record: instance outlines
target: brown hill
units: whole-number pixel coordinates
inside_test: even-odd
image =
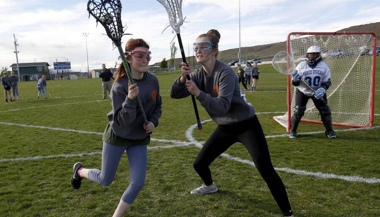
[[[261,58],[261,60],[270,60],[277,53],[282,50],[286,50],[286,41],[282,42],[274,43],[271,44],[254,46],[250,47],[245,47],[241,48],[241,52],[242,60],[252,59],[257,58]],[[377,36],[378,44],[380,44],[380,22],[376,22],[378,23],[373,23],[355,26],[339,30],[336,32],[345,32],[343,31],[350,32],[374,32]],[[233,60],[237,59],[238,48],[234,48],[236,49],[232,49],[221,51],[220,50],[219,59],[222,61],[227,63]]]
[[[241,47],[241,60],[251,60],[256,58],[260,58],[262,60],[271,60],[275,54],[282,50],[286,50],[286,42],[285,41],[281,42],[273,43],[269,44],[246,47]],[[380,22],[376,22],[378,23],[373,23],[355,26],[354,26],[339,30],[336,32],[364,32],[362,31],[369,32],[374,32],[377,36],[378,44],[380,44]],[[226,63],[237,60],[237,56],[239,49],[235,48],[233,49],[224,50],[219,52],[218,59]],[[190,57],[191,60],[189,62],[193,65],[194,60],[193,57]],[[177,58],[176,63],[182,62],[181,58]]]

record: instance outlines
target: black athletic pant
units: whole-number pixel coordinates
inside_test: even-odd
[[[325,106],[325,104],[322,100],[318,99],[317,99],[313,96],[308,96],[303,93],[297,88],[296,87],[295,101],[295,105],[301,107],[306,107],[306,105],[308,101],[310,98],[313,100],[315,106],[319,111],[321,107]],[[327,98],[325,93],[323,97],[322,97],[325,101],[327,104]]]
[[[244,77],[239,77],[239,84],[241,82],[243,85],[246,91],[247,89],[246,82]]]
[[[285,187],[281,179],[275,171],[271,162],[270,156],[266,140],[263,131],[256,115],[252,118],[235,124],[227,125],[219,125],[203,146],[194,163],[194,168],[200,176],[206,185],[211,185],[213,182],[209,165],[220,155],[235,143],[240,142],[246,147],[250,154],[256,167],[268,186],[274,198],[285,216],[292,214],[290,205]]]

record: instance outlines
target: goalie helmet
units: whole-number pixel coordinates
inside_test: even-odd
[[[317,65],[322,59],[321,54],[321,50],[319,46],[312,46],[308,48],[306,56],[308,65],[312,67],[313,66]],[[317,55],[318,56],[314,59],[310,59],[308,54],[310,53],[316,53]]]

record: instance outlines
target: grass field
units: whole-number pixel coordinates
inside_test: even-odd
[[[125,155],[122,159],[115,180],[109,187],[103,187],[84,179],[81,189],[76,191],[71,188],[69,180],[72,174],[72,165],[79,160],[88,168],[100,168],[102,143],[101,136],[107,123],[106,114],[112,109],[109,100],[101,100],[101,81],[97,79],[48,81],[49,99],[36,100],[37,91],[35,82],[23,82],[18,85],[22,102],[0,104],[0,216],[100,216],[111,216],[129,182],[128,162]],[[380,216],[380,117],[380,79],[376,80],[375,119],[374,126],[368,129],[354,130],[342,127],[335,127],[339,139],[331,140],[325,138],[323,125],[301,123],[299,129],[304,135],[295,140],[288,139],[284,128],[272,120],[273,116],[285,113],[286,107],[286,93],[285,76],[275,72],[270,66],[262,65],[260,78],[257,92],[245,92],[248,100],[254,105],[268,141],[273,163],[286,186],[295,216]],[[201,180],[193,169],[192,164],[199,150],[199,146],[205,141],[216,126],[210,119],[203,108],[198,105],[204,129],[199,131],[194,127],[195,119],[190,99],[174,100],[170,98],[169,93],[172,82],[179,76],[179,72],[158,74],[163,100],[163,112],[159,126],[153,134],[148,153],[148,168],[145,186],[126,216],[218,216],[281,216],[280,211],[264,182],[252,164],[248,153],[240,143],[232,146],[223,157],[219,157],[211,166],[213,177],[220,191],[215,194],[203,196],[190,195],[189,191],[202,184]],[[379,76],[379,59],[378,59],[377,70]]]

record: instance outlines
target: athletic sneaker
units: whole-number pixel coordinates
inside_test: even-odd
[[[297,138],[297,133],[295,132],[290,132],[289,137],[289,138],[293,139]]]
[[[204,185],[206,184],[202,184],[202,186],[201,186],[197,188],[196,188],[189,193],[194,194],[201,195],[214,193],[218,191],[218,189],[213,181],[212,185],[208,186]]]
[[[78,162],[74,164],[73,169],[73,175],[71,179],[71,186],[75,189],[79,189],[81,185],[82,177],[80,177],[77,173],[79,169],[83,167],[83,165],[79,162]]]
[[[337,137],[335,132],[332,130],[330,131],[326,131],[325,133],[328,138],[332,139],[336,139],[336,137]]]

